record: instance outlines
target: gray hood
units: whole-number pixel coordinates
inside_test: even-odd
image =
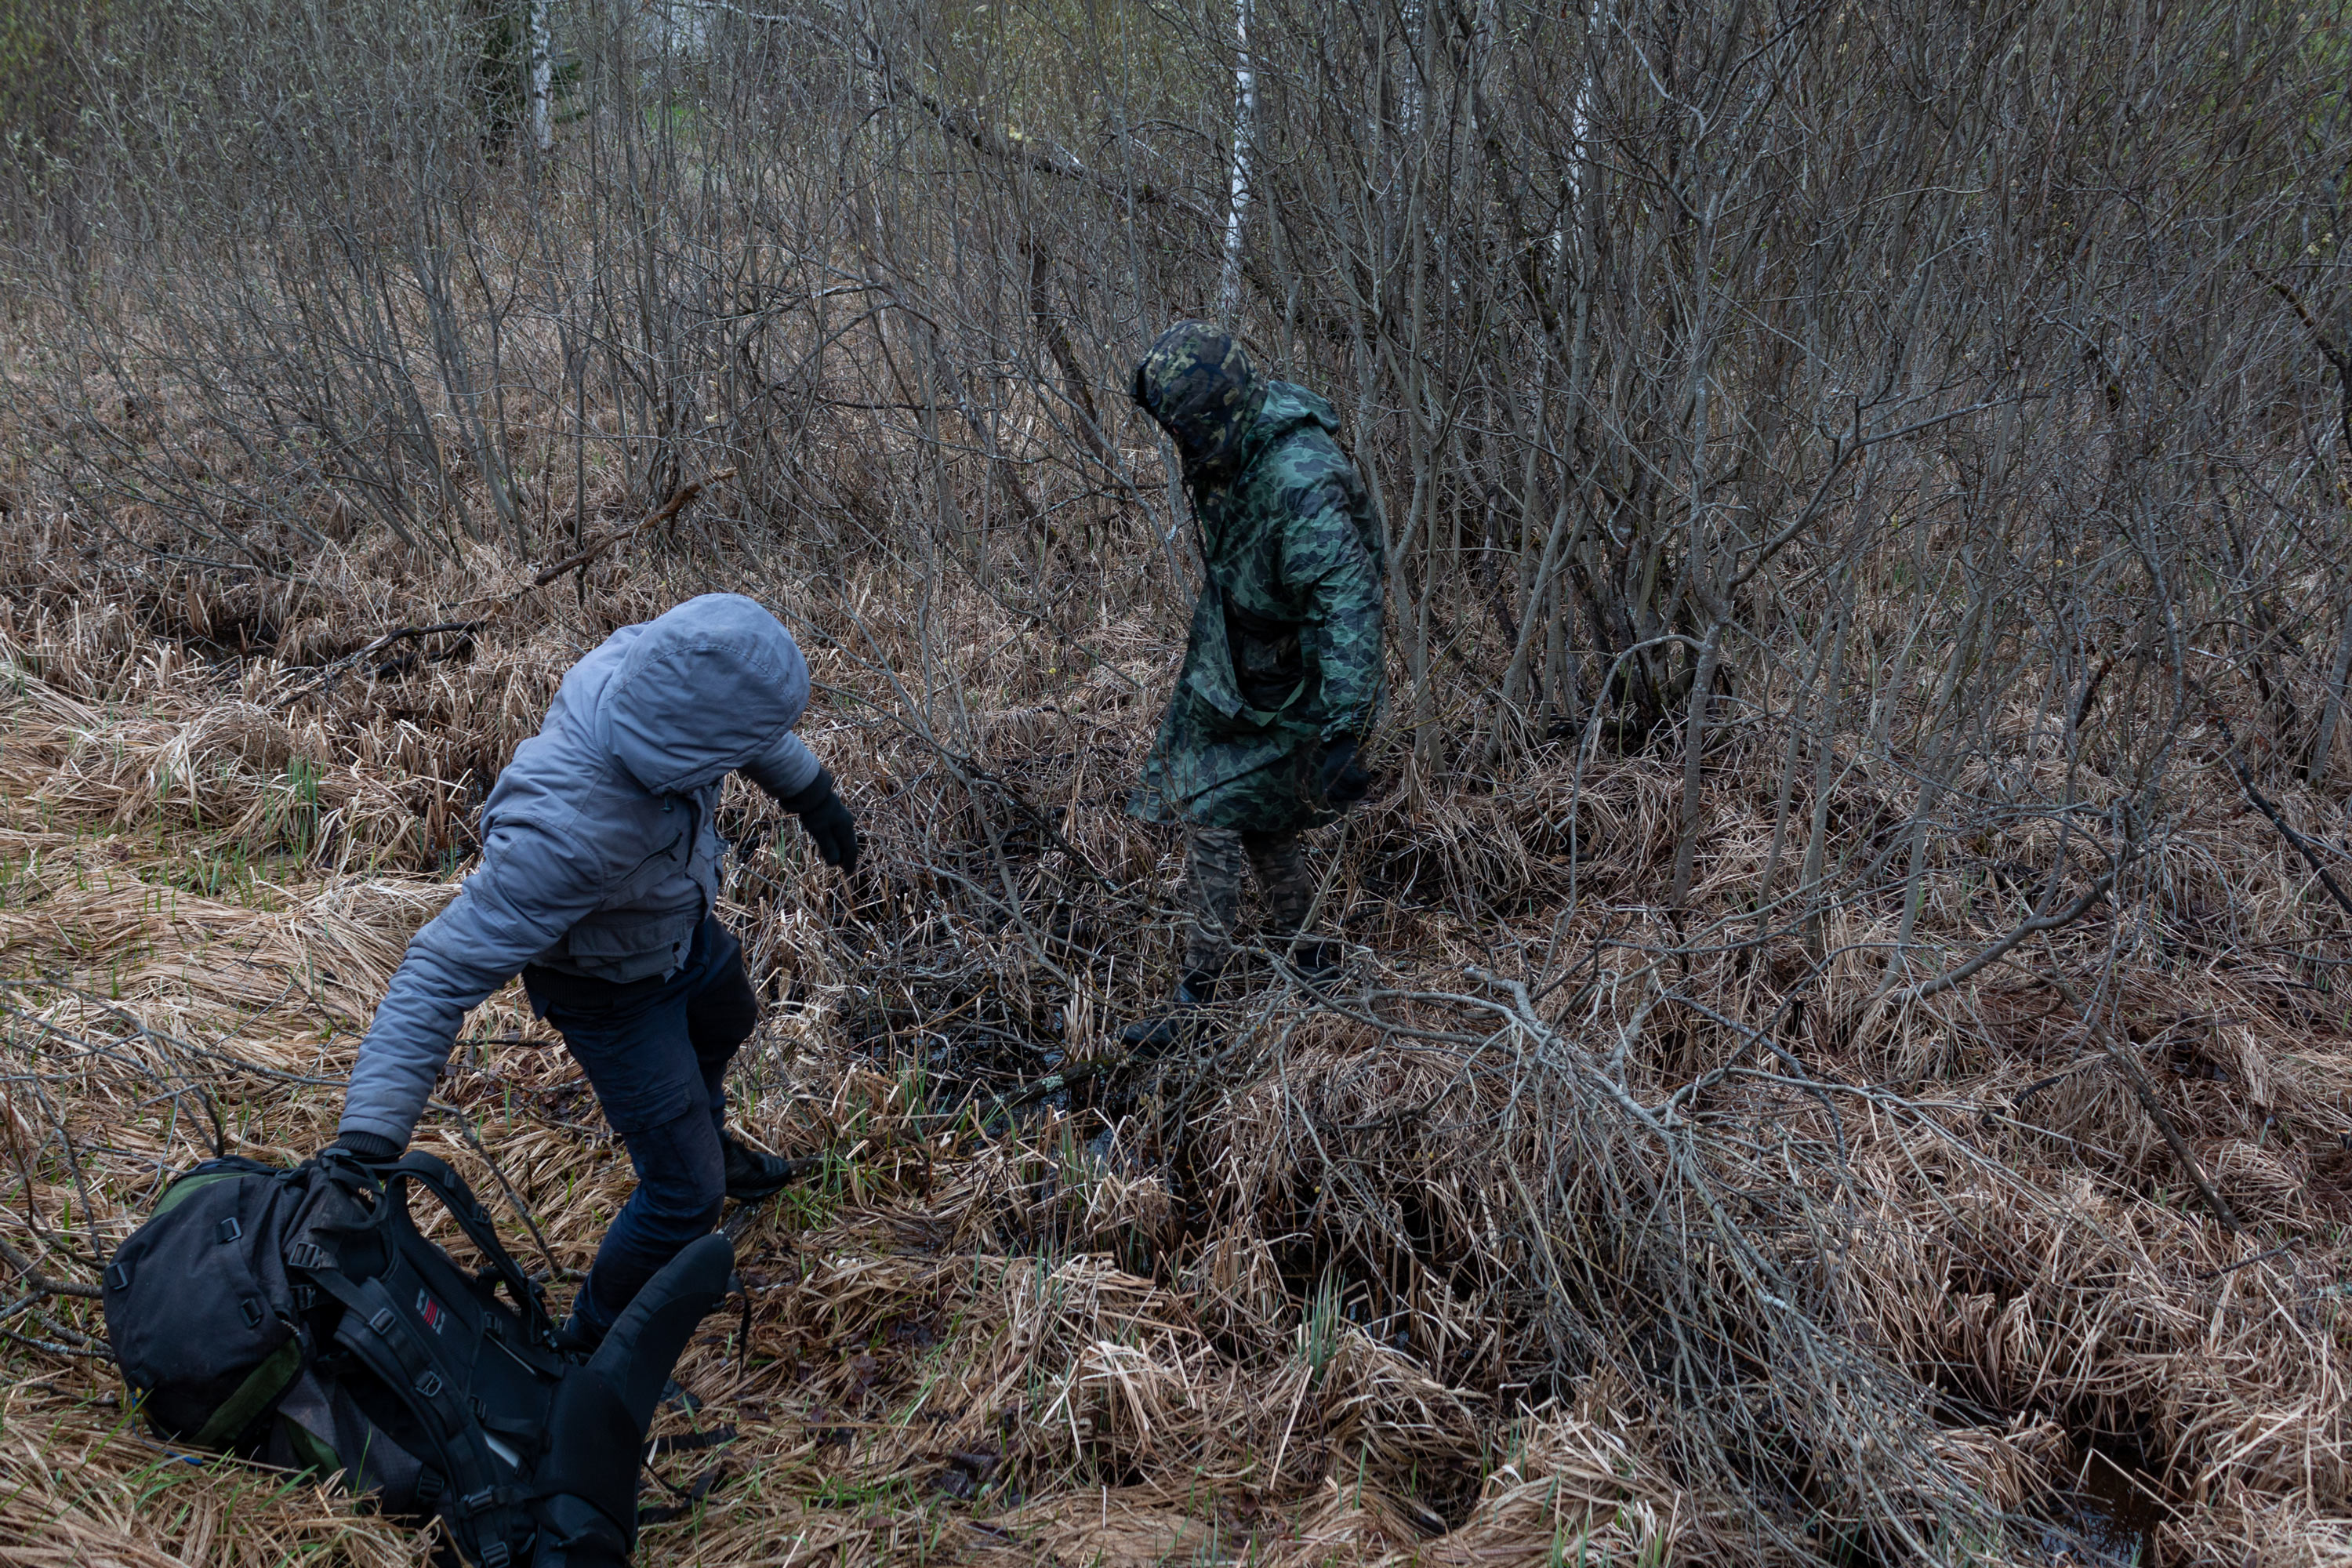
[[[690,794],[769,751],[801,720],[809,698],[809,671],[803,657],[785,627],[768,610],[741,595],[709,595],[687,601],[650,622],[626,629],[635,635],[597,703],[598,737],[637,784],[655,794]]]

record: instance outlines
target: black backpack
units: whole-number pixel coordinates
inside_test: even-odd
[[[543,1295],[502,1247],[488,1214],[448,1165],[425,1153],[372,1166],[333,1151],[289,1170],[235,1158],[207,1162],[173,1183],[148,1222],[121,1245],[103,1276],[109,1336],[136,1405],[163,1437],[297,1469],[340,1470],[383,1512],[421,1521],[439,1517],[456,1551],[482,1568],[611,1568],[635,1548],[639,1458],[655,1405],[692,1330],[727,1292],[732,1246],[720,1235],[697,1241],[653,1279],[584,1365],[560,1353]],[[434,1194],[488,1262],[477,1276],[417,1232],[407,1207],[412,1183]]]

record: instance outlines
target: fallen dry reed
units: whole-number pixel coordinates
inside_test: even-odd
[[[1671,762],[1588,747],[1487,793],[1386,795],[1318,841],[1326,919],[1354,944],[1346,981],[1316,997],[1262,953],[1214,1040],[1162,1062],[1119,1062],[1116,1027],[1166,981],[1175,843],[1118,812],[1173,645],[1139,622],[1095,632],[1091,669],[1066,672],[984,594],[940,595],[922,647],[877,584],[855,618],[802,601],[824,698],[807,732],[851,792],[875,847],[850,886],[816,868],[771,806],[730,794],[730,903],[771,1009],[738,1077],[742,1122],[782,1152],[829,1155],[824,1177],[737,1220],[750,1315],[720,1314],[690,1353],[665,1432],[734,1435],[656,1458],[646,1561],[1476,1561],[2036,1560],[2086,1451],[2123,1455],[2164,1500],[2168,1554],[2279,1563],[2340,1561],[2347,1472],[2343,1226],[2352,1196],[2351,1031],[2313,970],[2270,955],[2320,942],[2302,870],[2223,770],[2150,858],[2177,900],[2227,890],[2235,927],[2169,930],[2195,963],[2113,963],[2128,914],[2112,901],[1929,996],[1888,983],[1885,905],[1855,897],[1831,913],[1815,963],[1768,967],[1739,942],[1769,830],[1732,771],[1713,783],[1696,890],[1680,920],[1645,896],[1674,853]],[[6,609],[5,989],[16,1273],[83,1287],[173,1171],[222,1149],[291,1161],[330,1136],[352,1050],[408,933],[449,895],[470,804],[573,653],[731,564],[656,547],[597,563],[584,595],[528,595],[474,631],[462,656],[331,668],[425,603],[505,602],[529,569],[486,549],[464,564],[323,560],[302,590],[367,609],[316,628],[292,605],[269,652],[225,662],[201,637],[257,593],[250,578],[121,571],[18,540]],[[313,1485],[170,1454],[124,1421],[89,1300],[16,1283],[0,1549],[9,1561],[258,1562],[311,1551],[372,1563],[424,1550]],[[580,1077],[510,990],[473,1016],[421,1139],[506,1200],[516,1246],[568,1289],[627,1186],[626,1168]],[[1985,886],[1937,915],[1946,968],[2001,935],[2033,897]],[[875,671],[919,668],[944,638],[961,679],[956,737]],[[2131,1059],[2239,1230],[2212,1215],[2103,1040]],[[1851,779],[1836,809],[1866,818],[1877,782]]]

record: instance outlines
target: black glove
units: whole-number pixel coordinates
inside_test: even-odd
[[[1344,809],[1361,800],[1369,793],[1372,783],[1371,775],[1355,763],[1359,742],[1351,735],[1327,744],[1318,765],[1318,787],[1324,799],[1333,809]]]
[[[829,773],[821,767],[813,782],[782,802],[785,808],[800,816],[803,826],[815,845],[820,856],[827,865],[839,867],[845,875],[854,870],[861,848],[854,817],[836,793]]]
[[[387,1163],[400,1157],[402,1146],[381,1135],[363,1131],[341,1131],[329,1152],[340,1150],[367,1163]]]

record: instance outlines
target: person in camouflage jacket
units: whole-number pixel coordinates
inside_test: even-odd
[[[1177,445],[1206,563],[1182,668],[1129,810],[1145,820],[1184,823],[1188,830],[1187,938],[1176,1008],[1129,1029],[1129,1045],[1166,1044],[1181,1012],[1209,1000],[1230,952],[1246,867],[1255,869],[1278,940],[1299,935],[1314,900],[1297,835],[1334,818],[1370,790],[1356,753],[1376,718],[1383,684],[1382,556],[1380,524],[1356,468],[1336,442],[1339,421],[1328,401],[1302,386],[1255,374],[1231,335],[1200,321],[1181,321],[1161,334],[1136,369],[1132,395]],[[1303,943],[1294,956],[1308,970],[1328,966],[1325,949]]]

